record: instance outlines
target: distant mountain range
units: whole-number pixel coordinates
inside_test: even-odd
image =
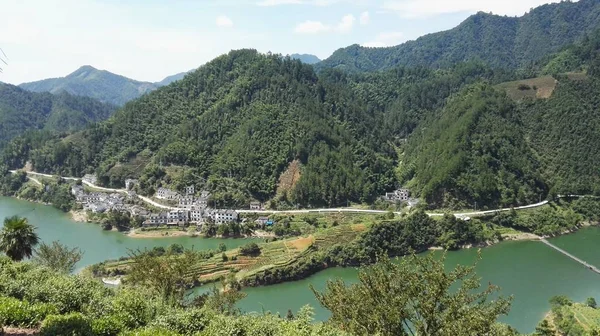
[[[321,61],[317,56],[310,54],[293,54],[289,56],[293,59],[301,60],[300,61],[307,64],[315,64]]]
[[[511,17],[494,15],[481,12],[468,18],[458,26],[450,30],[427,35],[397,46],[382,48],[372,48],[355,45],[340,49],[327,59],[315,65],[317,70],[336,68],[351,72],[363,72],[383,70],[399,66],[423,66],[439,68],[446,68],[458,63],[473,60],[481,60],[490,66],[514,69],[527,67],[531,64],[577,41],[600,27],[600,0],[581,0],[577,2],[564,1],[559,3],[540,6],[521,17]]]
[[[57,94],[29,92],[16,86],[0,83],[0,148],[11,139],[30,130],[44,130],[65,132],[79,130],[93,122],[105,120],[116,110],[116,106],[102,103],[95,99],[87,97],[76,96],[63,92]]]
[[[183,78],[186,73],[181,73],[170,76],[157,83],[143,82],[135,80],[103,70],[99,70],[91,66],[87,65],[81,67],[74,72],[65,77],[46,79],[34,82],[24,83],[18,86],[22,88],[34,92],[46,92],[55,93],[66,92],[74,95],[91,97],[110,104],[121,106],[129,101],[139,97],[144,94]]]

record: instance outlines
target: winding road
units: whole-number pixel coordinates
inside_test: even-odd
[[[237,209],[236,212],[241,213],[281,214],[294,214],[317,213],[360,213],[385,214],[389,211],[364,209],[342,208],[323,208],[321,209],[280,210],[260,210],[260,211],[244,209]],[[459,213],[452,214],[458,218],[474,217],[515,210],[521,210],[534,208],[543,206],[549,203],[545,200],[537,203],[523,206],[490,210]],[[137,195],[137,197],[146,203],[158,208],[168,210],[175,210],[179,208],[160,204],[145,196]],[[129,192],[125,189],[118,189],[101,187],[86,181],[82,181],[82,183],[92,188],[105,191],[112,192],[123,193],[128,194]],[[54,178],[58,176],[54,175],[46,174],[35,172],[26,172],[31,180],[40,185],[43,185],[40,181],[28,175],[43,176],[41,177]],[[580,198],[585,197],[599,198],[600,196],[580,195],[568,194],[570,195],[558,195],[559,198],[576,197]],[[443,213],[428,213],[430,217],[443,216]],[[71,177],[60,177],[67,180],[78,180],[81,178]],[[11,170],[10,173],[16,173],[16,170]],[[401,212],[393,212],[396,214],[401,214]]]

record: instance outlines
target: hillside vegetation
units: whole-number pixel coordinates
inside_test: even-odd
[[[371,48],[354,45],[338,50],[330,57],[316,65],[317,69],[337,68],[352,72],[372,71],[389,69],[399,65],[408,66],[425,66],[437,68],[445,68],[461,62],[472,60],[480,60],[492,67],[507,68],[526,68],[536,61],[561,50],[566,46],[582,39],[587,35],[600,27],[600,3],[595,0],[581,0],[576,2],[564,1],[559,3],[540,6],[521,17],[510,17],[494,15],[481,12],[470,17],[454,29],[424,36],[397,46],[384,48]]]
[[[115,110],[114,106],[108,105],[91,98],[74,96],[66,93],[55,95],[44,93],[32,93],[8,84],[0,84],[0,150],[10,140],[30,130],[42,130],[64,132],[80,130],[91,123],[107,119]]]
[[[252,50],[233,51],[216,59],[168,86],[163,87],[127,104],[109,120],[63,138],[36,133],[24,135],[12,141],[2,160],[11,168],[20,168],[28,160],[36,171],[72,176],[95,172],[104,186],[122,187],[126,178],[140,178],[138,191],[149,196],[160,186],[181,190],[189,184],[212,191],[212,203],[225,207],[245,208],[253,198],[277,208],[346,206],[350,203],[373,203],[385,192],[406,185],[431,208],[484,208],[507,207],[533,203],[557,194],[599,194],[600,188],[597,144],[600,59],[600,30],[533,65],[528,76],[521,71],[492,69],[481,61],[462,62],[445,69],[398,67],[386,71],[350,74],[337,69],[325,69],[317,75],[311,66],[281,55],[264,55]],[[571,54],[576,61],[562,64],[560,73],[545,74],[550,65],[566,53]],[[293,161],[295,172],[287,171]]]

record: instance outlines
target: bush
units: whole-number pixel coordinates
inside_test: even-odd
[[[121,320],[121,319],[115,316],[111,315],[112,316],[106,316],[92,321],[91,325],[94,335],[101,336],[117,336],[121,332],[126,329],[125,325]]]
[[[519,84],[518,86],[518,90],[524,91],[527,90],[531,90],[531,87],[529,85],[525,84]]]
[[[87,319],[81,313],[72,313],[65,315],[51,315],[46,318],[42,324],[40,331],[40,336],[54,336],[58,335],[81,336],[95,336]]]
[[[22,301],[12,298],[8,298],[0,297],[0,325],[3,325],[19,327],[35,327],[46,318],[46,316],[57,313],[56,307],[50,304],[30,304],[26,301]]]
[[[185,335],[195,335],[205,329],[205,328],[210,322],[209,318],[202,309],[189,309],[191,310],[182,311],[172,314],[168,314],[158,317],[151,325],[152,327],[160,329],[169,330]]]
[[[261,251],[259,246],[255,243],[250,243],[240,247],[240,254],[246,256],[256,256],[260,255]]]

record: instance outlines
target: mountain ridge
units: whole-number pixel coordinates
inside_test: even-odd
[[[362,47],[356,44],[336,50],[330,57],[315,65],[318,71],[328,68],[337,68],[352,72],[363,72],[384,70],[397,66],[424,66],[436,68],[446,68],[458,63],[473,60],[480,60],[493,67],[516,69],[527,66],[577,41],[600,27],[600,2],[593,0],[581,0],[577,2],[564,2],[543,5],[535,8],[521,17],[507,17],[480,12],[471,16],[452,29],[429,34],[393,47],[377,48]]]

